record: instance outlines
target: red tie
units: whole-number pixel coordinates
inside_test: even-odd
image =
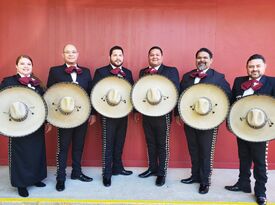
[[[194,78],[198,77],[198,78],[202,79],[206,77],[207,75],[207,74],[200,70],[198,71],[196,71],[190,74],[191,77]]]
[[[118,67],[113,69],[110,71],[110,72],[115,75],[118,75],[119,74],[124,77],[126,76],[125,72],[124,72]]]
[[[150,74],[156,74],[157,72],[157,70],[156,69],[152,67],[153,68],[149,68],[145,70],[145,73]]]
[[[69,66],[71,67],[67,67],[65,70],[66,73],[71,74],[72,72],[76,72],[77,74],[81,74],[82,73],[82,69],[80,68],[75,67],[77,66]]]
[[[241,88],[244,90],[246,90],[250,88],[251,88],[255,91],[260,89],[263,85],[261,82],[255,79],[250,79],[252,80],[245,81],[245,82],[241,84]]]
[[[38,86],[40,84],[39,81],[30,77],[22,77],[17,80],[23,85],[26,85],[31,84],[33,86]]]

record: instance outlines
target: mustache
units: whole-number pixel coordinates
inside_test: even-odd
[[[198,69],[200,70],[204,70],[206,67],[206,63],[204,62],[199,62],[198,65]]]

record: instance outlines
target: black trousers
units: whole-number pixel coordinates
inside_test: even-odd
[[[239,171],[240,171],[239,175],[239,179],[238,181],[241,187],[250,187],[250,179],[251,173],[250,169],[251,169],[252,162],[254,163],[253,174],[256,181],[255,184],[254,191],[256,196],[266,196],[266,189],[265,185],[267,182],[267,167],[266,160],[267,160],[266,156],[267,146],[268,142],[250,142],[237,138],[238,148],[238,152],[240,163]]]
[[[158,177],[159,176],[166,176],[168,166],[169,156],[169,141],[170,129],[171,119],[170,114],[166,114],[166,115],[158,117],[151,117],[143,115],[143,127],[146,139],[148,154],[149,166],[149,170],[157,172]]]
[[[218,128],[213,129],[209,130],[198,130],[191,127],[185,124],[184,127],[185,132],[187,139],[189,152],[191,159],[192,166],[191,171],[192,177],[197,180],[200,180],[200,183],[204,185],[210,185],[212,172],[216,139]]]
[[[119,119],[109,118],[103,116],[101,117],[102,123],[102,141],[103,145],[102,150],[102,159],[103,157],[102,164],[102,168],[103,176],[109,178],[112,176],[112,172],[119,172],[124,169],[122,161],[122,156],[126,135],[128,121],[128,117],[118,118]]]
[[[74,128],[64,129],[59,128],[58,131],[57,157],[57,175],[56,179],[59,180],[65,181],[66,177],[67,157],[70,144],[72,144],[72,174],[75,175],[79,175],[81,172],[81,162],[83,150],[88,123],[88,121],[86,121],[86,122],[79,126]]]

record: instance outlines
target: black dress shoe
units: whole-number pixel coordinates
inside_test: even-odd
[[[123,170],[117,172],[115,171],[112,172],[112,175],[129,175],[133,174],[133,172],[128,170],[123,169]]]
[[[256,197],[256,201],[258,204],[259,205],[266,205],[267,203],[266,197],[259,196],[261,197]]]
[[[204,194],[208,193],[209,189],[209,185],[206,185],[200,184],[199,191],[200,194]]]
[[[72,174],[71,177],[71,179],[75,180],[79,180],[85,182],[89,182],[93,180],[93,178],[87,176],[82,173],[81,174],[77,176]]]
[[[147,170],[144,172],[138,175],[140,178],[146,178],[150,176],[156,176],[156,172],[152,171],[148,169],[149,170]]]
[[[28,191],[26,187],[18,187],[18,194],[22,197],[28,197],[29,195]]]
[[[159,186],[163,186],[165,183],[165,176],[158,176],[156,180],[156,185]]]
[[[65,188],[65,181],[57,180],[56,186],[56,190],[59,191],[63,191]]]
[[[37,187],[45,187],[46,185],[46,184],[40,181],[40,182],[35,183],[34,185]]]
[[[111,186],[111,178],[105,177],[103,177],[103,184],[106,188],[107,187]]]
[[[188,184],[197,183],[201,182],[200,181],[191,177],[184,179],[181,180],[181,183]]]
[[[234,192],[242,191],[246,193],[251,193],[251,187],[243,188],[240,187],[238,181],[235,185],[231,186],[225,186],[225,190],[226,189],[230,191],[236,191]]]

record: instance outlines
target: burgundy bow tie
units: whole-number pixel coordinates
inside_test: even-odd
[[[196,71],[190,74],[191,77],[194,78],[198,77],[198,78],[202,79],[206,77],[207,75],[207,74],[200,70],[198,71]]]
[[[126,76],[125,72],[124,72],[118,67],[113,69],[110,71],[110,72],[115,75],[118,75],[119,74],[124,77]]]
[[[82,73],[82,69],[80,68],[75,67],[77,66],[69,66],[71,67],[67,67],[65,70],[66,73],[71,74],[72,72],[76,72],[77,74],[81,74]]]
[[[241,88],[244,90],[246,90],[250,88],[251,88],[255,91],[260,89],[263,85],[261,82],[255,79],[250,79],[252,80],[245,81],[245,82],[241,84]]]
[[[152,67],[153,68],[149,68],[145,70],[145,73],[150,74],[156,74],[157,72],[157,70],[156,69]]]
[[[33,86],[38,86],[40,84],[39,81],[30,77],[22,77],[17,80],[23,85],[26,85],[31,84]]]

